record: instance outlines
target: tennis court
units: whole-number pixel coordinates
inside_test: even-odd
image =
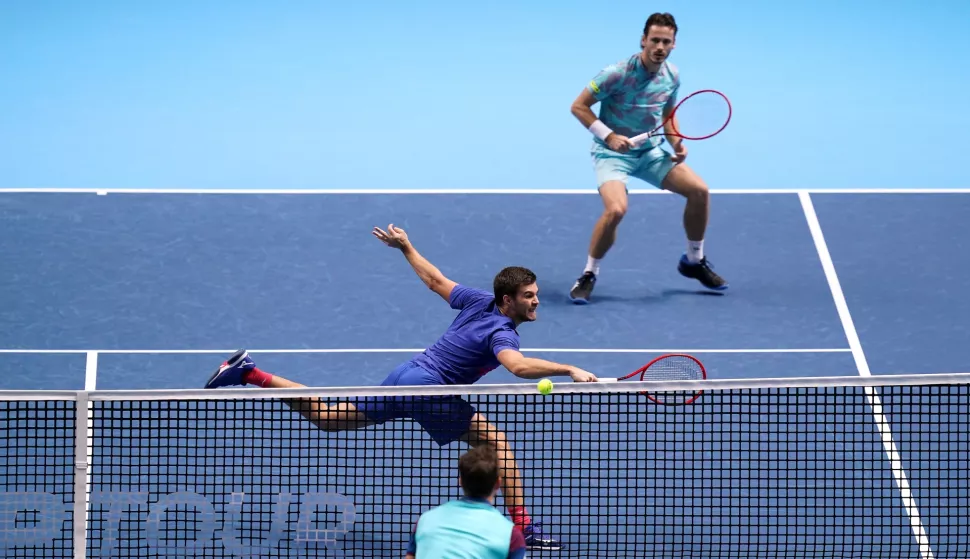
[[[136,192],[0,192],[0,223],[4,231],[0,324],[0,390],[96,391],[88,415],[95,438],[87,473],[92,493],[88,556],[154,556],[161,551],[183,556],[398,556],[417,513],[458,494],[451,469],[462,445],[440,448],[404,421],[353,433],[321,433],[270,397],[181,402],[165,392],[139,399],[130,391],[197,389],[234,348],[248,347],[261,368],[345,398],[339,388],[377,385],[396,364],[431,344],[454,313],[419,281],[402,257],[370,236],[371,227],[392,222],[406,229],[418,249],[453,280],[488,288],[497,269],[513,264],[531,267],[540,277],[539,321],[519,328],[528,354],[576,364],[602,376],[620,376],[664,352],[685,351],[703,360],[712,383],[726,383],[694,405],[671,411],[645,404],[637,393],[571,392],[560,382],[549,398],[500,368],[481,382],[521,386],[470,394],[521,451],[533,516],[566,545],[563,556],[764,557],[966,557],[970,546],[965,512],[970,501],[970,417],[967,384],[881,388],[875,406],[863,387],[821,387],[809,377],[852,377],[890,383],[901,375],[965,372],[969,298],[958,249],[970,235],[954,225],[970,212],[970,194],[962,192],[715,191],[706,253],[733,287],[724,294],[711,294],[675,272],[683,244],[678,197],[634,192],[619,243],[607,258],[591,306],[573,306],[566,296],[584,262],[588,234],[601,202],[590,193]],[[6,556],[70,556],[75,424],[73,394],[62,392],[58,401],[5,401],[4,533]],[[764,378],[797,379],[809,387],[756,388]]]

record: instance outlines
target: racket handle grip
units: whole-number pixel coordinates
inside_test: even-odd
[[[629,139],[634,145],[635,149],[640,147],[653,135],[650,133],[644,133],[633,137]],[[658,145],[665,143],[666,139],[661,137]]]
[[[633,143],[635,147],[639,147],[650,137],[650,133],[644,133],[630,138],[631,143]]]
[[[597,377],[598,382],[617,382],[619,378],[601,377]]]

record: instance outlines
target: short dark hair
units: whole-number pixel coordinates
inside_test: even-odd
[[[643,35],[646,36],[649,34],[649,30],[651,26],[671,27],[676,35],[678,28],[674,16],[669,13],[661,13],[657,12],[650,15],[646,21],[643,31]]]
[[[495,277],[493,283],[493,288],[496,304],[501,304],[505,295],[508,295],[514,299],[520,287],[529,285],[535,283],[537,278],[535,273],[524,267],[513,266],[502,269]]]
[[[499,462],[496,450],[491,444],[485,443],[472,448],[459,458],[459,472],[461,476],[462,487],[466,496],[473,498],[488,498],[492,493],[499,478]]]

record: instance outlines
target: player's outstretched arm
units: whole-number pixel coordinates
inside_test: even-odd
[[[521,378],[530,379],[535,379],[553,376],[568,376],[577,382],[594,382],[598,381],[597,377],[589,372],[574,366],[557,363],[541,359],[525,357],[521,352],[511,349],[504,349],[497,354],[497,358],[502,365],[513,374]]]
[[[443,298],[446,302],[450,302],[450,295],[457,283],[446,277],[432,264],[419,253],[410,242],[406,233],[403,229],[398,228],[389,223],[387,232],[378,227],[374,227],[373,234],[387,246],[401,250],[405,257],[416,273],[426,286]]]

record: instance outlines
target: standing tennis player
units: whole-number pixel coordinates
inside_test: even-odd
[[[501,364],[519,378],[532,379],[554,376],[568,376],[578,382],[596,382],[598,377],[577,367],[524,356],[519,350],[518,324],[536,321],[539,300],[535,274],[526,268],[510,267],[501,270],[494,279],[492,292],[463,286],[447,278],[414,248],[405,231],[392,225],[385,231],[376,227],[373,234],[388,246],[400,250],[424,284],[459,311],[451,326],[431,347],[399,366],[386,377],[382,385],[470,385]],[[287,399],[286,404],[324,430],[337,431],[361,428],[400,418],[412,418],[441,446],[460,440],[475,446],[488,443],[495,448],[501,462],[502,493],[513,522],[524,534],[527,547],[533,550],[560,550],[560,543],[543,535],[539,522],[533,522],[526,509],[520,474],[505,434],[492,425],[465,400],[457,396],[369,397],[329,406],[317,399]],[[294,388],[302,385],[258,369],[246,351],[239,350],[217,369],[206,384],[206,388],[248,384],[271,388]]]
[[[667,140],[673,148],[673,156],[659,147],[662,141],[657,135],[638,147],[629,138],[657,128],[676,106],[680,80],[677,68],[667,60],[675,45],[677,23],[670,13],[653,13],[646,21],[641,39],[641,50],[627,59],[606,67],[595,76],[572,104],[571,112],[594,136],[591,152],[599,190],[604,209],[593,229],[586,267],[570,291],[571,301],[580,304],[588,303],[600,271],[601,261],[615,242],[617,229],[628,208],[627,182],[631,175],[654,186],[679,194],[686,199],[683,222],[687,238],[687,251],[680,259],[678,270],[683,276],[699,280],[705,287],[716,290],[726,290],[728,283],[714,272],[703,248],[709,213],[709,193],[706,183],[685,164],[688,150],[681,139],[669,135],[675,122],[664,124]],[[598,117],[590,108],[597,103],[601,103]]]

